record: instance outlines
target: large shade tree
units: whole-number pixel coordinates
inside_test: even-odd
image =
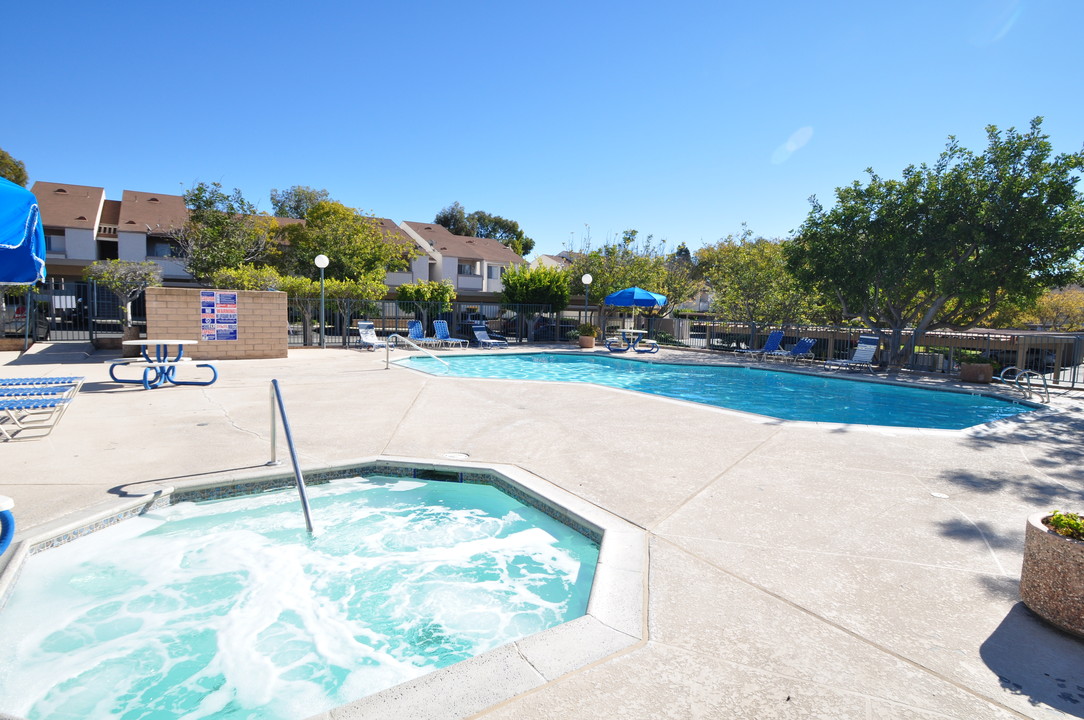
[[[317,190],[308,186],[299,186],[295,185],[286,190],[280,191],[272,188],[270,194],[274,215],[280,217],[299,219],[305,219],[310,209],[318,203],[331,200],[329,192],[325,189]]]
[[[313,277],[320,273],[313,263],[316,255],[323,254],[330,258],[325,277],[367,283],[373,287],[374,298],[382,296],[386,291],[383,281],[388,270],[406,269],[415,251],[414,247],[387,241],[375,219],[335,201],[319,201],[307,210],[304,224],[289,225],[283,232],[287,240],[277,264],[284,274]]]
[[[713,245],[702,248],[697,252],[698,266],[711,293],[711,310],[729,320],[740,321],[760,326],[796,323],[808,319],[810,307],[809,296],[787,269],[783,246],[780,241],[755,236],[747,227],[738,234],[726,237]]]
[[[14,183],[24,187],[26,186],[29,178],[24,163],[0,148],[0,176]]]
[[[786,245],[789,267],[807,285],[834,296],[880,335],[892,364],[902,362],[924,333],[935,328],[969,329],[995,313],[1001,305],[1032,303],[1046,288],[1064,285],[1072,279],[1084,240],[1081,196],[1076,188],[1084,152],[1055,155],[1037,117],[1026,132],[987,127],[988,145],[982,154],[971,153],[952,137],[935,165],[908,166],[900,179],[886,179],[869,170],[869,179],[836,190],[836,204],[827,210],[813,198],[811,211],[794,240]],[[902,336],[907,328],[913,329],[913,341],[905,346]]]
[[[434,222],[446,228],[455,235],[496,239],[523,257],[533,250],[536,241],[527,236],[516,221],[481,211],[475,211],[468,214],[460,203],[456,202],[444,208],[436,214]]]
[[[274,251],[273,242],[279,227],[271,216],[257,214],[255,207],[244,198],[240,190],[236,189],[231,193],[226,193],[219,183],[201,183],[183,193],[189,215],[185,225],[173,234],[181,249],[181,259],[189,273],[202,283],[209,282],[216,271],[249,263],[265,261]]]

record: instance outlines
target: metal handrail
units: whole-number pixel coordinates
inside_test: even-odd
[[[410,338],[402,336],[396,333],[394,333],[385,338],[386,359],[385,369],[389,369],[390,365],[390,348],[392,339],[402,340],[413,347],[428,355],[442,364],[446,367],[450,368],[449,364],[429,351],[413,342]]]
[[[300,468],[289,422],[286,413],[281,393],[277,379],[272,379],[270,392],[271,408],[271,430],[270,434],[272,455],[271,459],[266,465],[275,466],[282,464],[277,458],[277,451],[276,404],[281,417],[288,447],[297,483],[297,487],[307,530],[309,534],[313,534],[313,527],[305,482]]]
[[[1037,394],[1032,387],[1032,377],[1041,378],[1043,387],[1040,398],[1043,403],[1050,403],[1050,394],[1049,387],[1045,375],[1032,370],[1022,370],[1017,366],[1009,366],[1002,370],[996,379],[1005,384],[1014,386],[1028,399]],[[1015,374],[1010,378],[1005,375],[1011,371]],[[1022,380],[1026,381],[1027,387],[1022,384]]]

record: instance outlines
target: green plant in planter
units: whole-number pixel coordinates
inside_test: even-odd
[[[588,323],[582,323],[576,329],[576,335],[580,336],[599,337],[600,331],[598,327]]]
[[[1084,541],[1084,518],[1077,514],[1073,513],[1064,513],[1060,511],[1053,511],[1049,518],[1045,521],[1048,527],[1058,534],[1072,539]]]
[[[957,363],[982,364],[990,364],[993,368],[994,375],[1001,371],[1001,364],[980,351],[974,350],[958,349],[954,351],[954,356]]]

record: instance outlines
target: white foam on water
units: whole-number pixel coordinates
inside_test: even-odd
[[[538,513],[487,487],[386,479],[375,482],[337,482],[310,490],[325,533],[310,539],[300,524],[296,493],[273,493],[199,505],[185,502],[132,520],[29,559],[0,619],[0,710],[29,718],[148,717],[211,717],[298,718],[350,701],[583,613],[589,588],[573,588],[583,563],[597,561],[597,548]],[[550,529],[528,526],[542,517]],[[467,505],[476,499],[488,512]]]

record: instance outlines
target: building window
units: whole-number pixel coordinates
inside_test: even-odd
[[[119,259],[119,251],[117,241],[109,241],[97,240],[97,260],[114,260]]]
[[[47,253],[53,253],[62,254],[66,252],[66,244],[64,235],[45,235],[46,245],[46,249]]]
[[[489,266],[487,270],[488,270],[488,278],[492,280],[501,278],[505,271],[505,266]]]
[[[147,240],[147,256],[157,258],[173,258],[181,256],[181,250],[179,244],[174,240],[166,238],[161,238],[149,237]]]
[[[472,263],[458,263],[457,268],[458,275],[479,275],[476,264]]]

